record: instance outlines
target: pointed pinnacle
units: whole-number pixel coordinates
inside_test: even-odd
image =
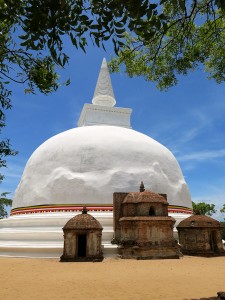
[[[140,192],[144,192],[145,191],[145,187],[144,186],[143,181],[141,181],[140,188]]]
[[[88,211],[86,207],[84,206],[82,210],[82,214],[87,214]]]
[[[94,95],[92,102],[94,105],[98,105],[105,106],[113,107],[116,103],[113,90],[110,76],[107,64],[105,57],[102,62],[101,68],[99,74],[95,90]]]

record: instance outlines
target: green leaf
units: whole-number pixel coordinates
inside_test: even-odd
[[[71,82],[69,78],[65,83],[66,86],[70,85]]]
[[[120,29],[116,28],[115,31],[117,34],[121,34],[125,32],[126,31],[125,28]]]
[[[114,22],[114,26],[119,28],[123,28],[124,27],[124,23],[122,22]]]
[[[96,36],[95,38],[95,42],[98,47],[100,46],[99,41],[99,40]]]
[[[158,5],[156,4],[150,4],[149,7],[152,11],[153,10],[156,8],[157,8]]]
[[[186,9],[185,0],[178,0],[179,2],[179,4],[182,10],[185,11]]]

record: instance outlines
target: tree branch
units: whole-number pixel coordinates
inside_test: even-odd
[[[17,83],[18,83],[22,84],[26,82],[29,78],[24,79],[26,80],[20,81],[19,81],[13,78],[1,71],[0,72],[2,74],[7,78]]]

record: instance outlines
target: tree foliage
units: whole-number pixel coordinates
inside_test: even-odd
[[[11,206],[12,204],[12,200],[8,198],[7,197],[8,193],[2,193],[0,196],[0,219],[7,217],[7,212],[5,208],[8,206]]]
[[[0,131],[5,124],[5,111],[11,107],[11,100],[12,92],[10,89],[10,82],[15,82],[21,84],[24,88],[25,93],[34,93],[37,91],[47,94],[56,91],[59,86],[59,78],[55,70],[55,66],[64,67],[67,63],[69,58],[64,49],[66,44],[70,41],[75,48],[81,48],[84,52],[90,39],[94,45],[104,48],[104,43],[111,38],[116,54],[123,45],[124,36],[125,30],[138,33],[139,27],[143,25],[143,18],[146,14],[150,15],[154,12],[157,5],[150,2],[152,1],[134,0],[125,1],[123,0],[55,0],[0,0]],[[0,156],[14,155],[17,153],[10,149],[9,140],[1,141],[1,151]],[[5,165],[5,161],[3,159],[0,164]]]
[[[47,94],[57,90],[59,86],[59,78],[55,70],[55,66],[64,67],[68,62],[69,58],[64,46],[71,42],[74,47],[86,51],[88,41],[99,47],[103,47],[107,41],[111,41],[118,56],[111,64],[111,69],[116,72],[124,62],[128,76],[143,75],[148,80],[157,82],[160,89],[166,88],[177,83],[177,74],[185,74],[203,64],[211,77],[220,83],[225,77],[225,71],[224,32],[224,22],[225,4],[223,0],[164,0],[158,1],[138,0],[21,0],[0,0],[0,130],[5,124],[5,111],[11,107],[11,96],[10,81],[22,84],[26,93],[33,93],[37,91]],[[9,140],[5,140],[2,155],[4,156],[16,154],[10,148]]]
[[[152,15],[145,15],[143,19],[143,25],[139,27],[139,31],[134,33],[126,33],[126,44],[119,52],[118,57],[111,60],[111,71],[119,71],[121,66],[125,66],[125,71],[130,77],[142,75],[148,81],[156,82],[159,89],[166,89],[171,86],[175,85],[178,81],[177,76],[180,74],[186,75],[188,72],[203,66],[208,74],[208,78],[212,78],[218,83],[225,81],[225,54],[224,50],[225,28],[225,2],[214,0],[193,0],[189,1],[181,0],[160,0],[156,8],[157,12],[154,11]]]
[[[0,59],[1,93],[2,99],[7,98],[11,93],[5,88],[10,80],[27,85],[26,92],[33,92],[37,89],[44,93],[55,91],[59,85],[58,78],[54,68],[55,64],[64,67],[69,58],[65,51],[64,46],[70,41],[77,48],[82,48],[85,52],[89,38],[95,46],[104,47],[106,41],[112,40],[115,52],[120,55],[112,64],[112,70],[118,70],[120,64],[125,63],[127,72],[130,76],[139,75],[144,75],[146,79],[158,82],[160,89],[177,83],[176,73],[186,74],[190,70],[196,68],[199,63],[204,63],[211,76],[219,82],[224,81],[224,70],[223,65],[225,58],[223,48],[225,3],[221,0],[189,0],[168,0],[154,1],[142,0],[97,0],[25,0],[21,1],[11,0],[0,0]]]
[[[222,239],[225,240],[225,222],[220,222],[222,226]]]
[[[225,204],[223,204],[223,206],[221,210],[220,211],[220,212],[225,213]]]
[[[113,0],[94,0],[90,1],[84,0],[38,0],[20,1],[10,0],[6,1],[0,0],[1,50],[0,54],[1,70],[1,76],[14,81],[28,85],[28,90],[33,92],[36,87],[42,92],[47,93],[57,89],[58,85],[57,76],[54,72],[54,64],[64,67],[70,57],[63,50],[69,39],[76,48],[86,49],[88,39],[90,38],[93,44],[104,47],[104,43],[111,38],[116,54],[123,44],[125,30],[138,33],[139,27],[143,25],[143,16],[154,12],[157,5],[149,3],[152,1],[134,0],[127,1]],[[11,68],[16,65],[18,68]],[[14,75],[12,70],[15,70]]]
[[[193,213],[196,214],[206,215],[211,216],[216,212],[215,205],[213,204],[209,204],[204,202],[200,202],[198,203],[192,202],[193,209]]]
[[[225,222],[221,222],[223,226],[222,237],[225,241]],[[221,210],[220,211],[221,213],[225,213],[225,204],[223,204],[223,206]],[[225,221],[225,218],[224,219]]]

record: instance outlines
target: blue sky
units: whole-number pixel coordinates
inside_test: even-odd
[[[207,79],[204,71],[195,71],[186,76],[179,77],[179,84],[165,92],[158,91],[153,83],[146,82],[143,78],[129,78],[124,74],[112,74],[111,77],[115,95],[117,102],[116,106],[123,107],[129,107],[133,109],[131,120],[132,128],[152,137],[170,149],[178,160],[191,192],[192,200],[198,202],[203,201],[216,204],[219,209],[225,201],[225,84],[218,85],[213,81]],[[84,103],[91,103],[99,71],[104,56],[109,61],[112,51],[105,52],[100,49],[89,46],[86,54],[75,49],[68,48],[71,59],[65,70],[59,70],[62,76],[61,81],[71,78],[71,83],[69,87],[62,86],[57,92],[47,96],[41,94],[33,95],[24,94],[24,85],[13,85],[12,108],[6,115],[7,126],[2,133],[2,137],[10,138],[13,148],[20,152],[16,157],[8,158],[8,168],[1,171],[6,176],[0,187],[1,191],[9,191],[13,194],[18,184],[27,160],[38,146],[54,135],[77,126],[77,122]],[[215,217],[221,218],[218,212]]]

